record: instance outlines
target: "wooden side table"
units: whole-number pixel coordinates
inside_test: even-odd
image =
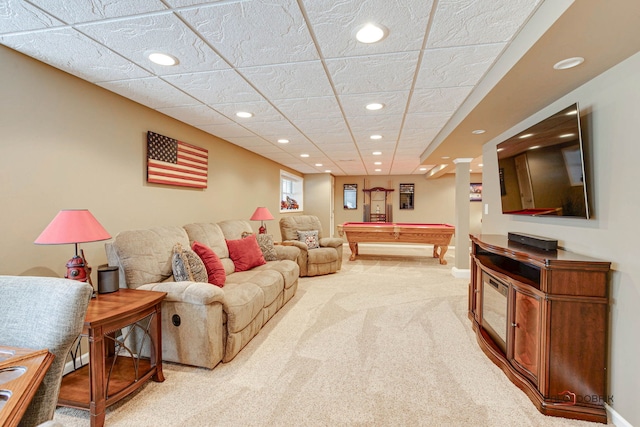
[[[91,427],[104,425],[106,408],[132,393],[150,379],[159,382],[164,381],[162,370],[161,313],[161,303],[167,293],[162,292],[128,289],[121,289],[116,292],[105,294],[99,294],[90,302],[85,319],[82,336],[87,337],[89,344],[89,363],[64,376],[57,405],[91,411]]]

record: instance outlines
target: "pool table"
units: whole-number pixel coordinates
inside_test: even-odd
[[[454,226],[447,224],[396,223],[364,222],[347,222],[338,226],[338,231],[340,236],[345,236],[349,244],[351,251],[350,261],[353,261],[358,254],[358,243],[410,243],[433,244],[433,258],[439,258],[439,263],[446,266],[447,262],[444,257],[455,230]]]

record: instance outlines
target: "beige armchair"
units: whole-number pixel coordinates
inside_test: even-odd
[[[20,426],[35,426],[52,419],[56,406],[66,360],[73,343],[82,330],[87,309],[93,289],[89,284],[60,278],[16,276],[0,276],[0,341],[2,345],[36,350],[48,349],[55,357],[43,380],[21,419]]]
[[[343,239],[337,238],[323,237],[321,224],[318,217],[310,215],[297,215],[295,216],[287,216],[280,219],[280,228],[283,244],[297,246],[300,250],[300,254],[297,260],[300,268],[300,276],[314,276],[334,273],[341,268],[343,249]],[[304,232],[307,231],[317,231],[319,248],[309,249],[307,243],[300,240],[298,232]]]

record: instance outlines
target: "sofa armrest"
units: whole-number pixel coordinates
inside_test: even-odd
[[[297,261],[297,259],[300,254],[300,249],[293,245],[274,245],[274,248],[277,255],[278,260],[288,260]]]
[[[216,302],[222,303],[224,296],[224,290],[213,284],[198,282],[182,281],[180,282],[166,282],[146,284],[138,287],[138,289],[164,292],[168,292],[165,301],[183,302],[200,305],[207,305]]]
[[[294,246],[298,248],[303,252],[307,252],[308,250],[308,246],[303,242],[295,240],[286,240],[281,243],[281,245],[286,246]]]
[[[322,247],[332,247],[336,248],[343,245],[344,241],[340,238],[321,238],[319,241],[319,245]]]

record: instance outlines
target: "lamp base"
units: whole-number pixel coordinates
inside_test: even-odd
[[[81,257],[76,255],[68,261],[66,265],[67,269],[65,276],[65,278],[69,279],[74,280],[85,282],[87,281],[87,273],[85,260]]]
[[[266,234],[266,228],[263,224],[260,228],[259,226],[259,234]]]

